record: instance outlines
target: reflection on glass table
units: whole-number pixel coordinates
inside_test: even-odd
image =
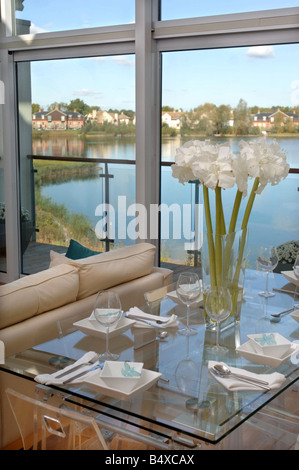
[[[245,294],[239,323],[221,332],[220,343],[228,349],[228,353],[218,359],[224,362],[231,368],[238,368],[256,374],[270,374],[277,372],[286,378],[279,389],[234,392],[226,389],[208,370],[208,364],[215,359],[208,346],[215,346],[216,334],[205,327],[202,303],[192,306],[190,313],[191,326],[197,330],[197,335],[185,336],[177,334],[177,329],[186,323],[186,307],[171,295],[173,286],[161,297],[139,307],[145,311],[167,315],[176,314],[181,324],[177,327],[168,329],[168,335],[165,341],[150,341],[158,336],[156,328],[131,328],[113,338],[113,352],[120,355],[119,361],[143,362],[145,369],[160,373],[168,382],[158,380],[154,385],[127,399],[107,395],[85,383],[62,385],[54,388],[60,392],[67,394],[68,399],[86,406],[100,413],[107,413],[112,418],[129,426],[133,425],[148,432],[158,431],[166,439],[171,439],[179,434],[187,439],[215,444],[219,443],[241,425],[241,429],[248,419],[290,389],[298,378],[298,355],[294,354],[275,365],[260,363],[237,351],[248,342],[248,334],[277,332],[294,343],[299,342],[299,323],[289,314],[282,316],[279,322],[272,322],[270,318],[272,313],[277,313],[291,307],[294,301],[292,295],[277,291],[275,296],[267,299],[258,296],[264,281],[263,273],[256,271],[247,271],[245,282]],[[52,360],[58,355],[67,351],[71,360],[76,360],[88,351],[103,352],[105,348],[105,339],[92,337],[80,331],[75,331],[7,359],[0,369],[26,380],[33,381],[37,373],[53,372],[63,365]],[[274,289],[282,289],[287,283],[283,275],[271,274],[269,278],[269,288]],[[179,365],[187,359],[189,372]],[[137,343],[145,347],[134,348]]]

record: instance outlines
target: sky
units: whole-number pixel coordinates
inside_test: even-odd
[[[299,45],[288,45],[251,47],[163,53],[162,64],[162,104],[187,111],[208,101],[217,105],[225,104],[235,107],[242,98],[251,106],[270,107],[274,105],[289,106],[299,105]],[[99,106],[103,109],[135,109],[135,55],[120,56],[33,62],[31,66],[32,88],[32,102],[37,103],[45,109],[53,102],[68,102],[78,97],[90,105]],[[38,0],[23,0],[24,10],[17,13],[17,17],[32,20],[31,32],[59,31],[59,30],[130,23],[134,22],[135,14],[134,10],[135,0],[115,0],[111,3],[104,0],[66,0],[49,0],[45,3]],[[239,0],[205,2],[198,0],[162,0],[162,19],[220,14],[298,6],[298,0],[254,0],[244,2]],[[70,7],[75,14],[69,15]]]

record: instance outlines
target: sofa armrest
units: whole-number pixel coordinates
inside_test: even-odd
[[[157,267],[153,267],[153,271],[151,272],[157,272],[162,274],[164,278],[164,286],[171,284],[173,281],[173,271],[167,268]]]

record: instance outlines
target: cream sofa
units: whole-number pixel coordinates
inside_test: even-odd
[[[92,256],[74,261],[58,253],[51,252],[51,260],[49,269],[17,280],[6,285],[0,286],[0,340],[5,344],[5,356],[9,356],[51,339],[59,334],[59,323],[64,324],[86,317],[91,313],[96,296],[100,290],[111,289],[120,295],[123,311],[135,305],[139,306],[145,303],[144,293],[172,282],[172,271],[154,266],[156,247],[148,243],[140,243],[135,245]]]
[[[49,269],[20,279],[9,284],[0,286],[0,339],[5,345],[5,357],[9,356],[61,335],[61,328],[71,326],[74,320],[86,317],[91,314],[96,296],[99,290],[110,289],[119,293],[124,311],[134,305],[140,306],[145,303],[144,293],[168,284],[172,282],[172,270],[154,267],[155,247],[147,243],[141,243],[132,246],[115,250],[75,261],[71,260],[60,254],[51,251],[51,260]],[[6,396],[5,390],[9,387],[28,395],[34,397],[35,383],[5,372],[0,372],[0,448],[6,448],[20,436]]]

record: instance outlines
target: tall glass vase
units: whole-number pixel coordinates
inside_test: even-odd
[[[204,305],[205,303],[205,294],[211,286],[220,286],[228,288],[231,294],[232,302],[232,309],[231,313],[227,319],[220,324],[222,330],[240,321],[241,310],[243,299],[245,273],[247,254],[247,247],[248,229],[237,231],[223,235],[219,235],[204,233],[201,254]],[[206,328],[215,330],[216,324],[210,319],[205,310],[205,320]]]

